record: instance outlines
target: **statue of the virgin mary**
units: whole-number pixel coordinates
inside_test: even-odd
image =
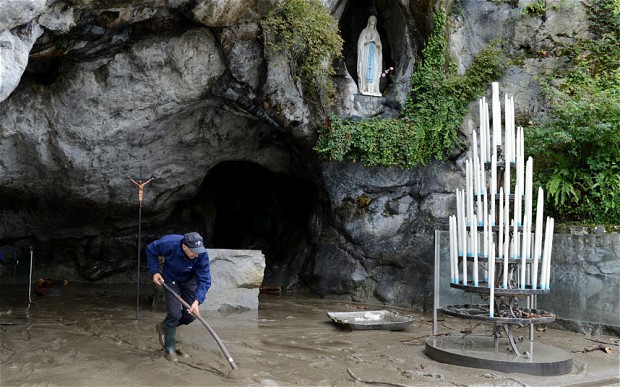
[[[377,16],[371,15],[368,19],[367,27],[362,30],[358,40],[357,50],[358,58],[357,63],[358,85],[360,94],[375,96],[381,96],[379,89],[380,79],[382,72],[382,46],[379,34],[376,28]]]

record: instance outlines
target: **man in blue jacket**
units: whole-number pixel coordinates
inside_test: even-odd
[[[153,276],[152,280],[155,285],[160,286],[164,282],[192,307],[186,311],[182,305],[173,295],[166,292],[167,315],[165,319],[156,325],[156,329],[160,343],[164,347],[166,359],[178,362],[176,344],[176,328],[180,325],[186,325],[195,320],[194,316],[199,314],[199,305],[203,303],[211,284],[209,256],[204,246],[204,241],[201,235],[196,232],[191,232],[184,235],[171,234],[154,241],[147,246],[147,266],[149,271]],[[160,274],[159,256],[163,258],[163,267]]]

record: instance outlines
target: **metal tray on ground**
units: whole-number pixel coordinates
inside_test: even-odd
[[[343,328],[351,330],[402,330],[407,329],[414,320],[412,316],[404,316],[400,314],[386,310],[375,310],[371,311],[341,312],[327,312],[328,317],[335,323]]]

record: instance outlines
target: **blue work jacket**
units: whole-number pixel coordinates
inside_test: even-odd
[[[184,237],[183,235],[171,234],[163,237],[149,244],[146,249],[148,270],[153,275],[159,272],[159,267],[158,256],[164,256],[164,262],[162,276],[166,282],[176,281],[179,282],[185,282],[191,279],[195,275],[198,286],[194,296],[199,303],[202,304],[211,285],[211,281],[209,257],[207,252],[201,253],[194,259],[189,259],[182,249],[181,242]]]

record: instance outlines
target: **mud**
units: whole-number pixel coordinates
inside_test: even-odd
[[[431,316],[395,308],[386,309],[415,316],[415,321],[406,331],[346,331],[339,328],[327,317],[326,312],[386,308],[349,302],[289,296],[261,295],[259,311],[230,314],[202,313],[231,354],[239,370],[231,372],[231,367],[213,338],[199,321],[178,329],[178,345],[190,355],[176,364],[165,360],[153,326],[163,318],[163,312],[153,312],[148,304],[148,291],[144,290],[137,321],[135,285],[70,284],[55,296],[33,297],[34,304],[28,305],[28,288],[4,285],[0,287],[0,385],[97,386],[101,385],[166,386],[174,385],[195,386],[343,386],[386,385],[398,386],[455,385],[551,386],[566,385],[616,385],[620,384],[618,338],[607,336],[590,337],[579,334],[549,329],[536,333],[536,340],[574,353],[573,369],[568,375],[544,377],[463,367],[435,362],[424,355],[424,337],[431,333]],[[441,316],[439,333],[458,332],[471,326],[467,321]],[[602,350],[582,351],[600,345],[609,349],[611,354]],[[515,332],[527,338],[527,328]]]

